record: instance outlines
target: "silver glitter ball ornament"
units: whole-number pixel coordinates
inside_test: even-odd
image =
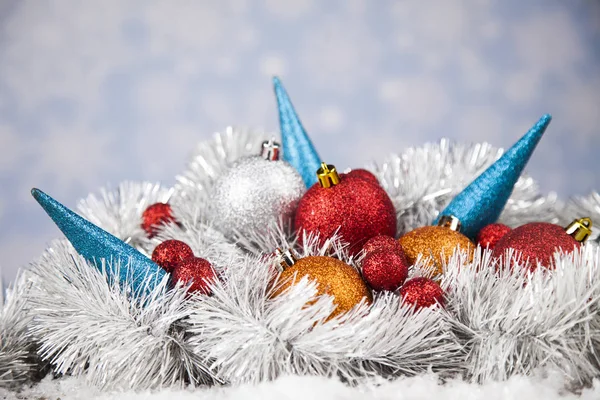
[[[269,142],[263,145],[261,156],[247,157],[239,160],[216,181],[212,189],[211,216],[217,228],[229,236],[236,234],[245,235],[254,232],[264,232],[281,218],[286,225],[291,220],[299,201],[306,189],[301,177],[291,165],[278,159],[279,153],[277,144]]]

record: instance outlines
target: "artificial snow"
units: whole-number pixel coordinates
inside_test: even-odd
[[[535,399],[551,400],[556,399],[600,399],[600,382],[596,380],[593,387],[583,389],[579,395],[566,390],[562,380],[553,375],[544,378],[515,376],[504,382],[492,382],[482,385],[456,380],[452,380],[442,383],[434,373],[415,377],[398,378],[394,381],[372,386],[350,387],[335,379],[307,376],[285,376],[270,382],[265,382],[255,385],[242,385],[235,387],[214,387],[179,389],[166,389],[151,391],[120,391],[102,392],[98,389],[87,385],[80,379],[70,377],[59,379],[48,377],[33,387],[23,389],[19,394],[0,388],[0,398],[8,400],[26,399],[63,400],[85,400],[96,399],[101,400],[124,399],[140,400],[145,399],[157,400],[180,399],[203,399],[232,400],[236,399],[253,400],[271,400],[346,399],[350,400],[381,399],[389,400],[428,399],[460,400]]]

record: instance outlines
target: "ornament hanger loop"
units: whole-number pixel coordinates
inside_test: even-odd
[[[459,219],[456,217],[452,215],[445,215],[440,217],[437,225],[441,227],[445,227],[457,232],[459,232],[461,227],[461,223]]]
[[[575,220],[565,228],[567,234],[573,237],[577,242],[584,243],[588,239],[592,232],[592,220],[588,217],[584,217]]]
[[[298,259],[293,249],[288,249],[283,251],[278,247],[275,251],[276,257],[278,258],[280,266],[284,270],[294,265]]]
[[[320,167],[317,171],[317,177],[321,187],[326,188],[337,185],[340,181],[340,178],[335,166],[322,162]]]
[[[271,161],[276,161],[280,159],[280,144],[273,139],[263,142],[261,146],[261,151],[260,156],[266,160]]]

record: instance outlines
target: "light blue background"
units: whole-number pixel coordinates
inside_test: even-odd
[[[319,1],[303,0],[128,1],[15,0],[0,2],[0,267],[10,280],[18,267],[37,257],[50,239],[60,234],[28,193],[36,185],[70,207],[89,192],[124,179],[160,181],[172,185],[174,175],[182,170],[193,145],[230,124],[277,129],[277,119],[270,77],[280,75],[322,156],[341,167],[359,166],[369,160],[444,136],[467,142],[486,141],[502,147],[509,146],[546,111],[555,118],[528,167],[545,191],[556,190],[564,197],[600,188],[598,161],[600,143],[600,3],[593,0],[485,1]]]

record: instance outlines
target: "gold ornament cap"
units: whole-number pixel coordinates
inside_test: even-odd
[[[264,159],[270,161],[276,161],[280,159],[280,148],[281,148],[280,144],[273,139],[262,142],[260,156]]]
[[[292,266],[296,263],[298,259],[293,249],[288,249],[283,251],[279,248],[275,249],[275,253],[279,261],[280,267],[284,270]]]
[[[320,184],[322,188],[328,188],[336,185],[340,182],[340,178],[338,173],[334,165],[329,165],[322,161],[321,166],[317,171],[317,177]]]
[[[577,219],[575,220],[565,228],[566,233],[573,237],[576,241],[580,243],[584,243],[588,239],[592,232],[592,221],[588,216],[583,218]]]
[[[456,232],[459,232],[461,227],[461,223],[459,219],[456,217],[452,215],[445,215],[440,217],[437,226],[444,227],[448,228]]]

